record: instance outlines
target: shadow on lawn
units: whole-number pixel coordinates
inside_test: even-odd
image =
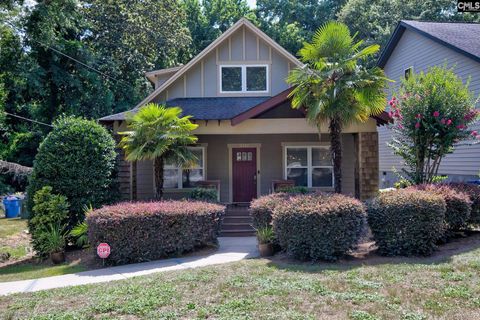
[[[327,270],[345,270],[354,269],[358,267],[367,266],[404,264],[431,265],[452,262],[452,257],[460,254],[469,252],[480,248],[480,231],[469,231],[466,237],[456,238],[445,244],[439,245],[437,251],[430,256],[398,257],[388,257],[379,255],[373,242],[366,242],[359,245],[358,249],[353,252],[349,255],[335,262],[316,261],[318,262],[296,260],[289,257],[285,254],[278,254],[270,259],[269,266],[273,266],[280,269],[285,269],[290,271],[309,272],[315,273]]]

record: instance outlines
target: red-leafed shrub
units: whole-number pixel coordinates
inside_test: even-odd
[[[250,207],[250,214],[252,217],[253,222],[253,226],[255,229],[259,229],[267,227],[271,224],[273,211],[277,205],[282,203],[292,195],[285,193],[273,193],[259,198],[252,201]]]
[[[311,194],[309,195],[299,195],[290,198],[274,208],[272,222],[275,234],[281,247],[289,254],[299,259],[328,260],[335,260],[342,256],[349,250],[356,246],[366,226],[366,215],[364,205],[358,200],[339,194]]]
[[[99,243],[106,242],[111,246],[111,254],[107,260],[108,264],[123,264],[153,260],[172,255],[177,255],[210,244],[216,243],[220,220],[225,208],[220,205],[205,202],[183,201],[167,201],[163,202],[150,202],[122,203],[101,208],[90,213],[87,218],[89,242],[95,249]]]
[[[465,193],[456,191],[454,188],[444,185],[427,184],[425,185],[418,185],[410,187],[408,189],[418,190],[422,190],[440,195],[444,198],[446,204],[445,225],[446,230],[451,231],[455,231],[466,227],[470,217],[472,203],[469,196]]]
[[[443,237],[444,233],[444,223],[446,208],[445,200],[441,195],[434,193],[425,191],[410,189],[401,189],[382,193],[368,205],[368,222],[371,229],[378,248],[379,253],[383,255],[429,255],[435,250],[437,241]]]
[[[470,218],[468,223],[474,225],[480,225],[480,186],[476,185],[469,184],[463,183],[448,183],[447,185],[452,188],[459,192],[465,193],[465,194],[469,195],[471,202],[472,200]]]

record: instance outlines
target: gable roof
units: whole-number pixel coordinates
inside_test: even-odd
[[[150,82],[155,83],[155,77],[159,75],[164,75],[173,74],[179,70],[180,70],[183,65],[178,66],[162,69],[150,71],[145,73],[145,75]]]
[[[480,33],[480,23],[467,23],[445,22],[427,22],[407,20],[400,21],[382,52],[377,62],[378,66],[384,67],[406,29],[417,33],[447,47],[480,63],[480,41],[477,40]]]
[[[243,26],[247,28],[278,51],[282,55],[297,66],[302,66],[303,64],[298,59],[277,43],[262,31],[245,18],[242,18],[227,30],[185,65],[178,70],[174,75],[167,80],[136,106],[135,109],[151,101],[171,84],[183,75],[199,61],[216,48],[227,38]]]

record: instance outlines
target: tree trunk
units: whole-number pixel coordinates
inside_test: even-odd
[[[155,182],[155,198],[158,200],[162,200],[163,196],[164,171],[164,161],[163,157],[157,157],[154,161]]]
[[[334,184],[336,193],[342,193],[342,172],[341,168],[342,160],[342,153],[341,134],[342,130],[341,123],[338,118],[331,118],[329,126],[330,132],[330,137],[331,145],[330,147],[333,164],[334,176]]]

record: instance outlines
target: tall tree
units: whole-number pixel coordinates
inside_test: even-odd
[[[341,170],[342,156],[341,136],[343,127],[354,122],[366,122],[370,116],[381,113],[385,109],[386,97],[384,89],[386,80],[382,70],[376,67],[368,69],[362,64],[363,60],[376,53],[379,49],[379,45],[371,45],[362,49],[363,41],[358,41],[351,35],[347,26],[337,22],[330,22],[316,30],[311,43],[306,43],[299,53],[301,60],[307,65],[293,70],[287,78],[287,82],[295,87],[290,94],[293,108],[306,108],[306,119],[316,126],[320,132],[322,126],[328,123],[331,145],[330,149],[334,167],[335,192],[340,193],[342,189],[342,174]]]
[[[368,43],[379,43],[383,48],[397,24],[400,20],[405,19],[433,21],[480,21],[480,15],[465,13],[458,13],[456,7],[457,1],[453,0],[424,1],[420,0],[380,0],[376,1],[366,0],[349,0],[342,8],[338,14],[338,20],[348,25],[353,32],[358,32],[359,36]]]
[[[189,31],[186,25],[186,17],[184,8],[178,0],[166,0],[162,1],[152,0],[139,1],[121,0],[87,0],[84,8],[89,24],[91,34],[88,40],[93,49],[101,58],[98,62],[102,67],[102,71],[107,72],[116,78],[121,79],[122,83],[113,88],[116,111],[129,109],[144,97],[151,88],[145,80],[144,73],[156,69],[174,66],[185,61],[184,54],[191,42]]]
[[[169,108],[152,103],[142,107],[136,114],[130,115],[127,119],[128,131],[120,133],[124,136],[120,143],[125,152],[127,161],[153,160],[154,166],[154,171],[156,191],[156,199],[162,199],[163,195],[164,169],[165,160],[169,160],[181,166],[187,166],[193,163],[195,156],[187,147],[196,143],[197,139],[191,132],[199,126],[190,122],[190,116],[180,117],[182,111],[179,107]]]

